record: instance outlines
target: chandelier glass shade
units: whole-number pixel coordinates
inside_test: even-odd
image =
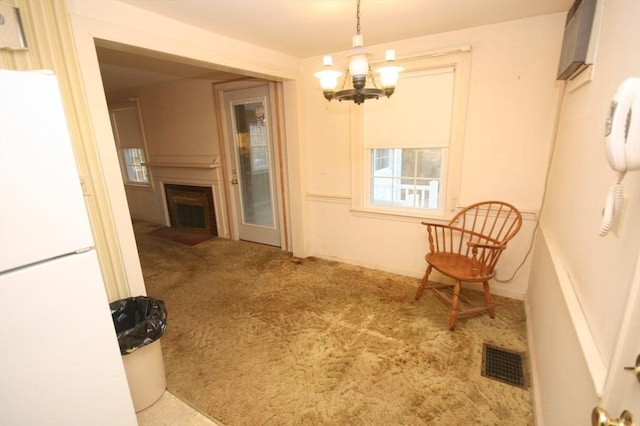
[[[336,98],[338,101],[347,100],[360,104],[369,99],[377,99],[382,96],[391,96],[394,92],[398,79],[398,75],[404,68],[394,65],[395,51],[387,50],[385,56],[385,62],[374,71],[380,75],[379,82],[375,77],[367,59],[371,55],[364,49],[363,37],[360,33],[360,0],[357,0],[357,33],[352,40],[352,50],[349,56],[349,61],[341,87],[338,90],[338,79],[343,73],[333,68],[333,61],[331,56],[324,56],[322,70],[314,74],[319,80],[325,98],[329,101]],[[348,87],[349,82],[352,88]]]

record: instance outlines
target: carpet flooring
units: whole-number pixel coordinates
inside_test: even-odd
[[[298,259],[275,248],[217,238],[190,247],[146,235],[155,225],[135,221],[136,236],[148,295],[165,301],[168,312],[168,329],[162,339],[168,390],[206,416],[226,425],[389,425],[449,424],[460,425],[534,425],[530,391],[481,376],[483,342],[526,354],[525,314],[522,302],[496,296],[496,319],[484,315],[459,319],[454,332],[448,331],[448,308],[431,293],[425,293],[419,301],[414,300],[418,279],[315,258]],[[470,290],[467,295],[471,300],[483,296]]]
[[[148,234],[155,237],[191,246],[197,245],[202,242],[213,238],[209,233],[205,232],[189,231],[171,227],[159,227],[151,230]]]

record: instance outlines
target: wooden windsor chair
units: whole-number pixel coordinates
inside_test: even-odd
[[[494,305],[488,281],[495,275],[495,267],[501,255],[506,248],[506,243],[514,237],[522,225],[522,216],[516,208],[508,203],[497,201],[486,201],[471,205],[458,213],[447,225],[424,222],[421,223],[427,226],[429,250],[425,257],[428,266],[414,299],[419,299],[425,289],[432,290],[443,300],[450,305],[450,330],[454,329],[457,318],[487,312],[494,319]],[[485,306],[477,307],[460,293],[462,282],[483,282]],[[454,280],[454,285],[429,282],[428,278],[433,269]],[[471,308],[461,309],[460,298]],[[447,292],[442,289],[453,289]]]

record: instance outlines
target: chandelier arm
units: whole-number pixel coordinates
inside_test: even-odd
[[[345,90],[345,85],[346,87],[347,82],[351,82],[351,76],[348,65],[345,68],[345,75],[343,79],[341,89],[339,90]]]
[[[371,81],[374,87],[375,88],[379,88],[379,87],[376,80],[372,70],[371,67],[370,65],[369,67],[367,76]]]

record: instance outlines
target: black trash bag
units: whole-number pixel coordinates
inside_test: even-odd
[[[164,302],[160,300],[148,297],[140,296],[120,300],[110,303],[112,317],[122,355],[126,355],[159,339],[165,332],[167,325],[167,313]]]

